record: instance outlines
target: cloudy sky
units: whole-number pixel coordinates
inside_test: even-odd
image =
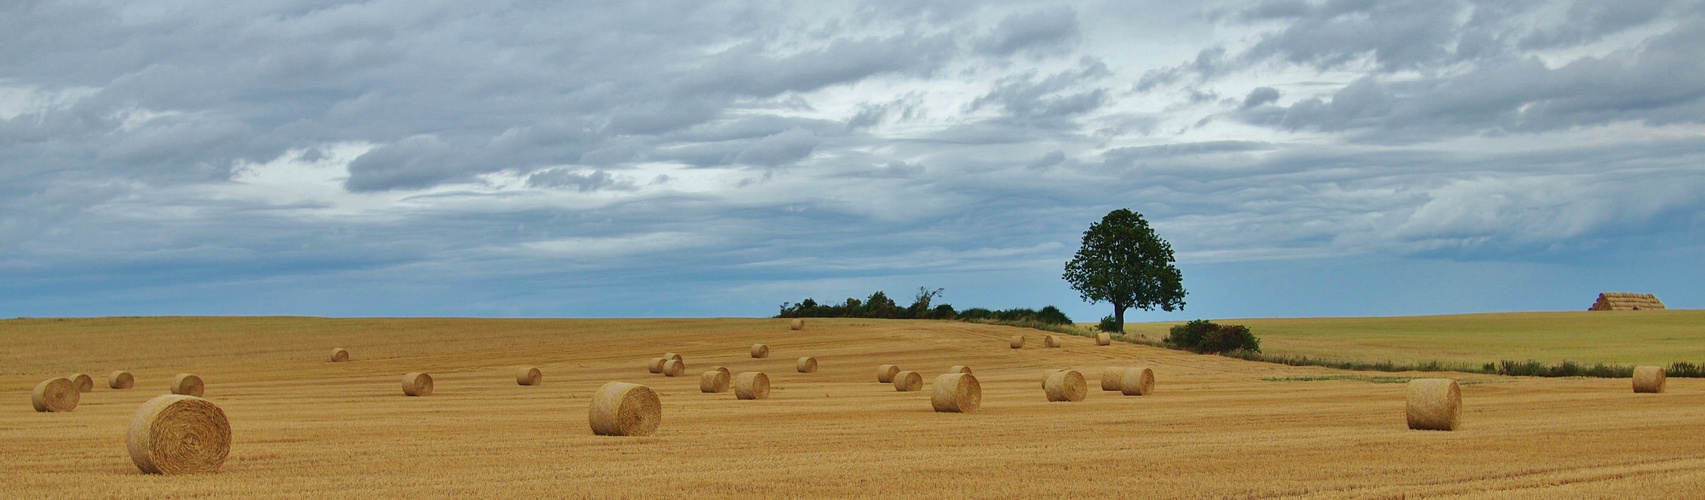
[[[1141,211],[1175,248],[1189,294],[1184,312],[1132,313],[1131,320],[1585,309],[1599,291],[1654,292],[1673,307],[1705,308],[1705,6],[1697,2],[1630,0],[1555,1],[975,2],[674,2],[254,1],[46,2],[0,1],[0,315],[296,314],[338,316],[762,316],[805,296],[832,302],[882,289],[905,302],[920,286],[945,287],[944,300],[959,307],[1061,307],[1079,321],[1094,321],[1110,308],[1084,303],[1059,277],[1086,226],[1118,207]]]

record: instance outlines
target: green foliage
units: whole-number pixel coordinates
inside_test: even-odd
[[[1082,299],[1092,303],[1107,302],[1113,306],[1116,331],[1123,331],[1124,311],[1133,307],[1145,310],[1161,309],[1168,311],[1183,309],[1186,292],[1183,287],[1181,273],[1173,264],[1175,260],[1171,245],[1156,234],[1141,214],[1124,208],[1110,212],[1084,232],[1080,249],[1066,265],[1063,277],[1080,295]]]
[[[1165,343],[1176,348],[1202,353],[1227,353],[1235,351],[1260,352],[1260,342],[1247,327],[1240,325],[1220,325],[1204,320],[1195,320],[1183,325],[1174,326],[1170,331]]]
[[[830,317],[896,319],[929,319],[983,321],[1017,324],[1056,325],[1070,325],[1073,321],[1055,306],[1048,306],[1038,311],[1022,308],[994,311],[982,308],[974,308],[957,312],[952,305],[933,303],[945,292],[943,288],[920,287],[910,306],[901,308],[882,291],[874,292],[864,300],[847,298],[844,303],[835,305],[823,305],[810,298],[794,303],[784,302],[780,307],[777,318]]]
[[[1096,328],[1098,331],[1107,332],[1119,332],[1120,326],[1113,316],[1109,315],[1102,318]]]

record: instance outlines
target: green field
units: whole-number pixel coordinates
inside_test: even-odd
[[[1220,324],[1246,324],[1261,340],[1264,354],[1298,356],[1344,361],[1415,363],[1434,361],[1475,366],[1501,360],[1537,360],[1548,364],[1569,360],[1586,363],[1667,365],[1674,361],[1705,362],[1705,310],[1664,310],[1660,311],[1601,311],[1502,313],[1403,317],[1213,319]],[[1174,322],[1126,324],[1127,332],[1144,334],[1151,339],[1163,339]]]

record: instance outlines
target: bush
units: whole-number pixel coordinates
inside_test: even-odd
[[[1247,327],[1240,325],[1220,325],[1204,320],[1196,320],[1172,327],[1164,342],[1174,347],[1200,353],[1226,353],[1239,350],[1247,352],[1260,352],[1259,340]]]
[[[1119,329],[1119,326],[1114,317],[1110,315],[1102,318],[1096,328],[1101,332],[1117,333]]]

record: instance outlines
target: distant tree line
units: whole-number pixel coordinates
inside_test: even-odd
[[[926,319],[975,321],[1028,322],[1051,324],[1071,324],[1072,320],[1060,310],[1051,305],[1038,310],[1023,308],[996,310],[973,308],[959,311],[949,304],[933,304],[945,289],[920,287],[909,306],[901,307],[882,291],[876,291],[864,300],[849,298],[839,304],[822,304],[809,297],[797,303],[785,302],[781,305],[777,318],[830,318]]]

